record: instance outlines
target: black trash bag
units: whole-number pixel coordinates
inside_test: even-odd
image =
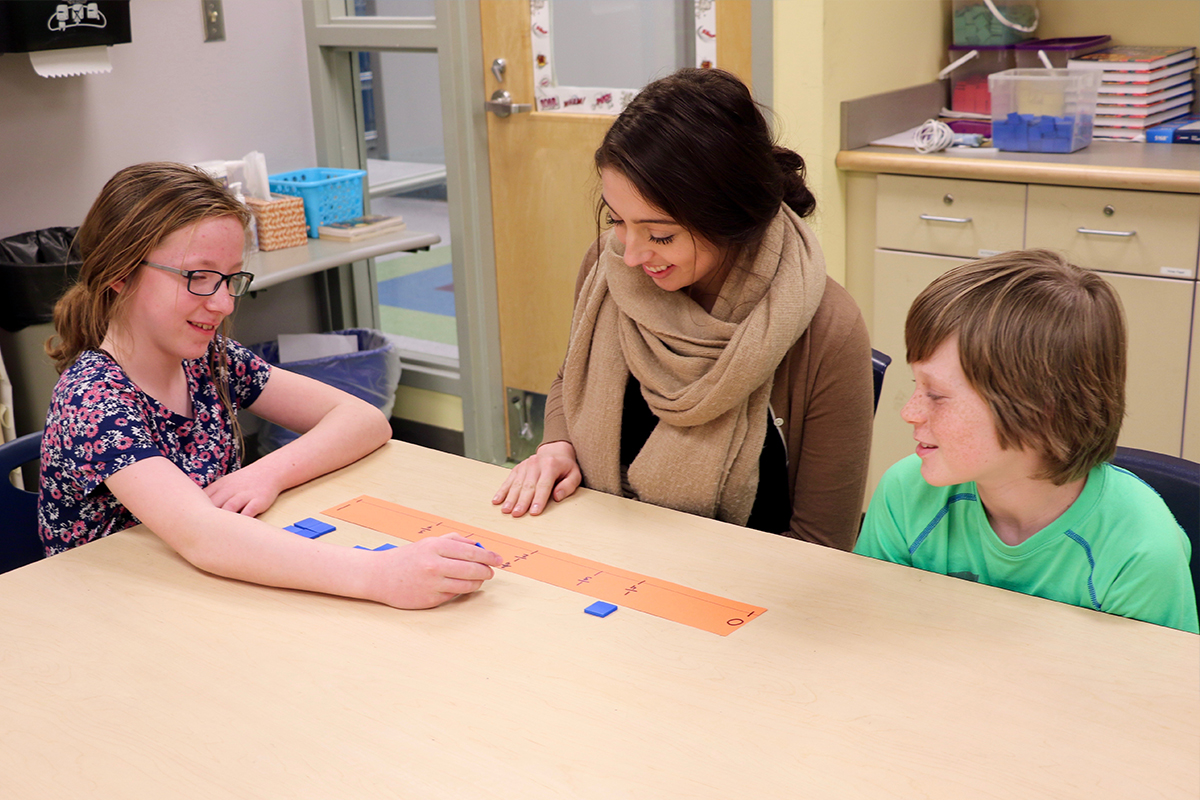
[[[17,234],[0,240],[0,328],[10,332],[16,332],[30,325],[51,322],[56,301],[77,276],[81,263],[78,253],[72,247],[77,227],[56,227]]]

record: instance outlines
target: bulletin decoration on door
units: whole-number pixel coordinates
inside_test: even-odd
[[[530,20],[533,63],[534,89],[537,111],[596,114],[620,114],[638,92],[637,88],[585,87],[560,86],[555,75],[551,0],[530,0]],[[715,0],[693,0],[695,52],[695,66],[699,68],[712,68],[717,66],[716,53],[716,38],[717,34]]]
[[[623,607],[633,609],[724,636],[765,613],[766,609],[739,602],[506,536],[364,495],[322,512],[328,516],[411,541],[454,532],[500,555],[504,560],[499,569],[528,577]]]

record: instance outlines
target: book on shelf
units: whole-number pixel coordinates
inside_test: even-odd
[[[1183,106],[1189,106],[1193,98],[1193,93],[1189,92],[1153,105],[1113,105],[1101,104],[1096,107],[1095,117],[1128,117],[1133,118],[1146,117]]]
[[[1200,115],[1191,115],[1150,127],[1145,132],[1147,142],[1166,143],[1187,143],[1200,144]]]
[[[354,241],[385,233],[396,232],[405,229],[406,225],[401,216],[383,215],[363,215],[354,219],[318,226],[319,238],[343,241]]]
[[[1143,107],[1156,105],[1175,98],[1193,94],[1194,86],[1190,80],[1164,90],[1152,93],[1132,95],[1118,94],[1104,94],[1099,96],[1098,105],[1102,108],[1109,106],[1120,106]]]
[[[1191,86],[1193,81],[1191,74],[1185,73],[1146,83],[1117,83],[1101,82],[1099,89],[1099,96],[1103,97],[1108,95],[1137,96],[1151,94],[1184,86]]]
[[[1099,69],[1109,72],[1143,72],[1155,70],[1195,58],[1195,48],[1188,46],[1149,46],[1126,45],[1109,47],[1103,50],[1069,59],[1068,67]]]
[[[1136,128],[1122,128],[1094,127],[1093,132],[1093,139],[1138,142],[1145,142],[1145,130]]]
[[[1190,79],[1199,62],[1196,58],[1190,60],[1151,71],[1139,72],[1111,72],[1105,71],[1102,76],[1102,85],[1141,84],[1148,84],[1178,76]]]
[[[1093,122],[1094,128],[1125,128],[1142,129],[1187,115],[1190,109],[1189,105],[1183,105],[1161,112],[1142,117],[1128,116],[1112,116],[1096,114]]]

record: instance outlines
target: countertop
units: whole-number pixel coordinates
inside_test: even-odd
[[[909,149],[883,146],[868,146],[839,152],[835,163],[843,171],[886,173],[996,181],[1098,187],[1200,194],[1200,146],[1181,144],[1149,144],[1107,141],[1097,141],[1073,154],[1028,153],[964,148],[923,155]]]

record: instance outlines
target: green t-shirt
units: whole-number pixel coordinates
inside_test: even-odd
[[[1062,602],[1198,633],[1197,606],[1189,570],[1190,542],[1156,491],[1128,471],[1104,463],[1090,471],[1082,494],[1061,517],[1017,546],[1006,545],[992,530],[974,483],[933,488],[921,477],[919,456],[912,455],[896,463],[885,473],[871,501],[855,553]]]

